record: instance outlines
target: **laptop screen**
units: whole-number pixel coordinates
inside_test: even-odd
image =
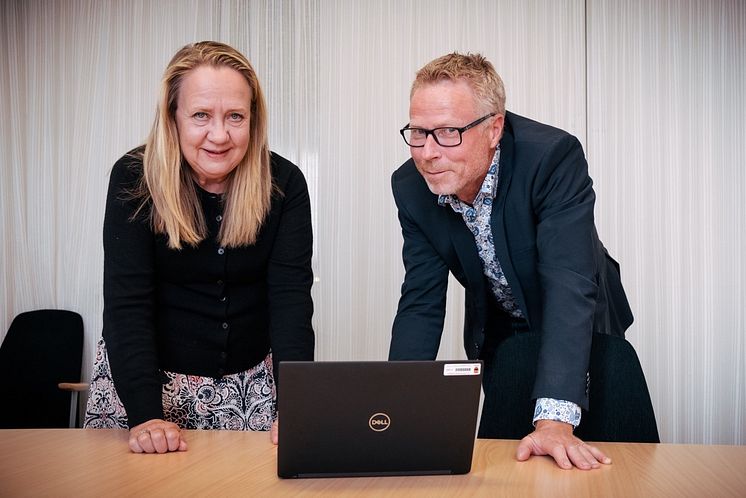
[[[482,363],[478,361],[424,361],[380,362],[365,361],[361,362],[284,362],[280,365],[282,380],[278,396],[279,426],[278,473],[279,477],[370,476],[440,474],[462,474],[470,471],[475,436],[482,375]]]

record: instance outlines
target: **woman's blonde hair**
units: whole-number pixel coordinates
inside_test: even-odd
[[[470,85],[475,94],[478,105],[482,108],[482,112],[494,112],[501,115],[505,115],[505,104],[506,96],[503,82],[491,63],[483,56],[479,54],[460,54],[456,52],[439,57],[428,63],[417,72],[410,93],[410,97],[422,86],[444,80],[454,81],[463,79]]]
[[[183,243],[195,246],[207,236],[207,227],[190,168],[182,156],[175,118],[179,93],[184,77],[199,66],[228,67],[237,71],[245,78],[251,90],[250,121],[250,134],[247,152],[230,175],[224,197],[224,214],[217,240],[223,247],[236,247],[255,243],[262,224],[270,208],[272,185],[269,149],[267,135],[267,113],[264,98],[256,73],[247,58],[230,46],[212,41],[204,41],[184,46],[173,56],[164,73],[154,122],[146,143],[143,158],[143,179],[138,192],[143,201],[141,208],[150,203],[150,220],[155,231],[167,234],[169,248],[180,249]]]

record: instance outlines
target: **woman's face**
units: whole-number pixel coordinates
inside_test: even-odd
[[[176,119],[180,146],[182,154],[190,166],[197,181],[204,190],[215,193],[223,193],[226,188],[226,180],[247,152],[250,132],[250,111],[252,92],[245,78],[236,70],[226,67],[200,66],[190,71],[183,79],[177,100]]]

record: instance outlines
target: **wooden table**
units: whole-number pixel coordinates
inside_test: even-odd
[[[514,460],[516,441],[477,440],[471,474],[459,476],[442,476],[281,480],[276,475],[276,450],[266,433],[215,431],[187,431],[189,451],[159,455],[131,454],[127,446],[127,431],[61,429],[57,430],[0,430],[0,497],[33,496],[77,497],[148,496],[252,496],[397,497],[523,496],[572,497],[746,497],[746,446],[724,446],[603,443],[598,445],[613,458],[614,464],[592,471],[562,471],[547,457],[533,458],[523,464]]]

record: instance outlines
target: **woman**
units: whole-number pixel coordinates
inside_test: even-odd
[[[276,442],[275,384],[280,360],[313,360],[314,336],[311,326],[312,240],[309,194],[302,174],[295,165],[268,150],[267,119],[263,95],[253,68],[244,56],[224,43],[202,42],[182,47],[165,70],[155,121],[145,146],[128,153],[116,163],[111,174],[104,225],[104,328],[97,353],[84,427],[130,427],[129,446],[133,452],[158,453],[187,449],[181,428],[252,430],[273,430],[272,439]]]

